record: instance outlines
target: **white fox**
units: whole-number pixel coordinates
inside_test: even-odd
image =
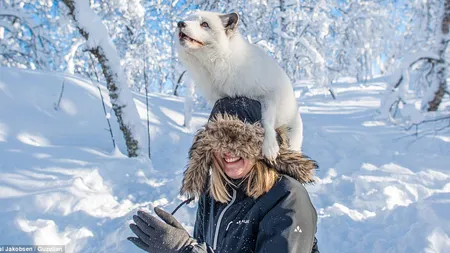
[[[262,106],[262,122],[265,132],[263,147],[263,153],[268,159],[273,160],[277,157],[279,150],[275,129],[280,126],[285,125],[289,128],[289,139],[291,149],[300,151],[303,139],[303,126],[301,117],[298,111],[296,101],[291,83],[287,75],[277,62],[256,45],[251,44],[242,37],[238,30],[239,14],[233,13],[223,15],[218,13],[198,11],[183,21],[178,22],[178,49],[179,57],[193,79],[202,95],[211,103],[223,97],[243,96],[259,100]]]

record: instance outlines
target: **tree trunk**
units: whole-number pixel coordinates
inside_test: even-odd
[[[286,11],[286,4],[285,0],[281,0],[279,1],[280,7],[280,14],[281,16],[279,22],[279,28],[281,33],[286,32],[286,17],[285,19]],[[282,34],[279,34],[278,37],[280,39],[279,43],[280,49],[280,62],[281,66],[285,69],[285,72],[287,69],[285,65],[285,64],[287,61],[285,59],[285,53],[284,51],[286,47],[286,40]]]
[[[88,49],[97,59],[101,66],[104,77],[105,77],[112,107],[117,118],[120,129],[122,131],[126,144],[129,157],[135,157],[139,155],[140,147],[139,138],[140,140],[140,122],[132,122],[133,120],[137,121],[139,117],[137,110],[132,99],[131,94],[127,87],[126,83],[120,83],[120,80],[125,80],[122,73],[113,69],[114,68],[110,65],[114,60],[108,58],[112,56],[105,53],[104,44],[99,44]],[[90,35],[86,28],[81,25],[76,13],[83,11],[76,8],[75,0],[63,0],[64,4],[69,8],[69,13],[74,20],[81,35],[88,41]],[[109,51],[115,51],[115,47],[108,45],[110,46]],[[134,105],[129,105],[132,101]],[[127,98],[129,103],[127,105]],[[126,94],[127,91],[130,94]]]
[[[439,34],[440,43],[439,46],[439,56],[440,58],[436,66],[436,75],[438,83],[437,91],[435,93],[434,97],[428,104],[428,111],[437,111],[447,90],[447,84],[446,77],[447,79],[446,70],[446,56],[445,52],[448,44],[447,37],[449,33],[450,17],[450,0],[444,0],[444,8],[443,12],[441,25],[441,29],[436,32]]]

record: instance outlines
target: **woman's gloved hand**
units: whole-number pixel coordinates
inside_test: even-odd
[[[173,253],[182,252],[187,246],[195,244],[196,240],[192,238],[179,222],[170,214],[159,208],[155,207],[154,211],[164,222],[161,221],[155,217],[143,211],[138,211],[138,216],[134,215],[133,218],[135,224],[130,224],[131,230],[138,236],[126,238],[145,251],[152,253]]]

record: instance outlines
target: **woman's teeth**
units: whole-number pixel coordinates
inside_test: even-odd
[[[224,158],[224,160],[228,163],[235,162],[241,159],[239,158],[241,157],[235,157],[231,158]]]

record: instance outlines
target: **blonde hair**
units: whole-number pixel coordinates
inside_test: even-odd
[[[273,168],[268,166],[261,161],[256,161],[250,171],[245,177],[243,182],[246,184],[245,191],[247,195],[255,199],[259,197],[270,190],[276,182],[279,177],[278,172]],[[210,193],[213,198],[217,201],[222,203],[226,203],[230,201],[232,197],[227,189],[227,185],[233,185],[233,183],[226,175],[214,159],[213,160],[213,164],[211,167],[211,174],[209,188]]]

